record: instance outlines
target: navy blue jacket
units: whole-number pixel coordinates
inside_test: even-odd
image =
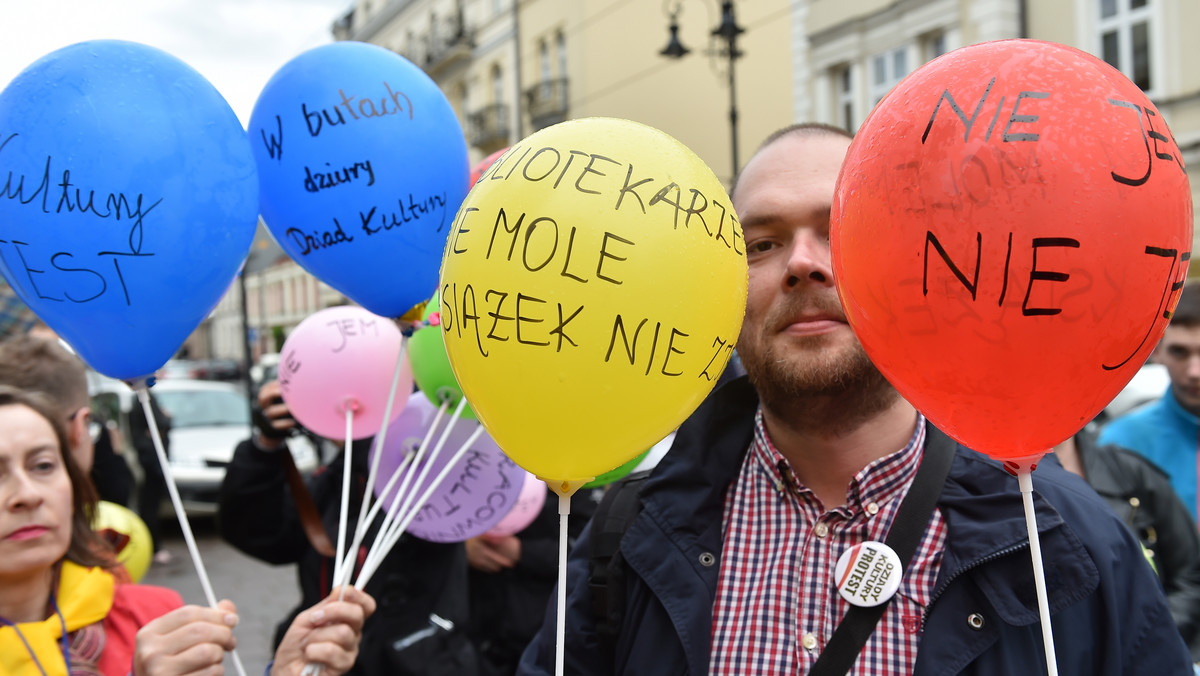
[[[565,663],[565,674],[707,674],[710,653],[712,617],[722,546],[723,500],[751,441],[757,396],[744,377],[717,390],[680,430],[673,447],[643,486],[642,509],[621,540],[625,578],[625,619],[612,647],[599,640],[587,581],[589,526],[569,563]],[[1188,651],[1174,626],[1160,588],[1136,541],[1097,495],[1083,481],[1051,462],[1034,472],[1034,498],[1060,675],[1090,676],[1130,674],[1183,675],[1192,673]],[[1047,673],[1024,514],[1017,481],[994,461],[959,446],[938,504],[949,532],[934,596],[924,618],[915,674],[1021,675]],[[542,630],[524,653],[519,674],[554,674],[556,609],[552,600]]]

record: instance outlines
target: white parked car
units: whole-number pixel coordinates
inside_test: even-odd
[[[215,513],[218,490],[237,444],[251,435],[252,426],[247,396],[244,387],[225,382],[184,379],[159,380],[151,389],[160,406],[171,418],[169,453],[170,469],[188,513]],[[92,374],[92,402],[97,414],[107,420],[114,420],[122,435],[123,453],[136,463],[136,455],[129,446],[128,416],[132,406],[141,406],[133,391],[122,382]],[[288,442],[298,469],[305,475],[314,471],[320,462],[311,440],[298,435]]]
[[[1095,422],[1101,425],[1140,406],[1160,398],[1166,393],[1170,380],[1166,367],[1157,363],[1145,363],[1129,382],[1097,417]]]

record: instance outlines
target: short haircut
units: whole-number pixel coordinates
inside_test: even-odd
[[[840,127],[823,123],[809,122],[795,123],[776,130],[766,137],[752,155],[751,159],[766,148],[782,138],[790,136],[813,136],[828,135],[844,137],[852,140],[855,136],[850,132]],[[729,191],[731,199],[736,189],[740,171]]]
[[[46,394],[36,391],[25,390],[8,385],[0,385],[0,407],[13,406],[22,406],[30,409],[47,422],[53,430],[64,467],[71,484],[72,504],[73,508],[71,537],[65,557],[80,565],[88,567],[97,566],[110,569],[117,565],[112,549],[93,529],[91,524],[97,509],[98,496],[94,485],[77,463],[68,446],[66,421],[56,414],[56,406]]]
[[[57,340],[25,335],[0,342],[0,384],[24,390],[41,392],[50,397],[63,416],[70,416],[80,407],[87,405],[89,400],[86,367],[80,358],[66,349]]]
[[[1200,326],[1200,281],[1188,281],[1181,290],[1177,306],[1168,323],[1172,326],[1180,326],[1190,328]]]

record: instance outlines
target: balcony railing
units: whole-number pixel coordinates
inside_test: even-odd
[[[566,120],[568,109],[568,81],[565,77],[559,79],[545,80],[527,89],[525,93],[532,127],[535,131]]]
[[[485,106],[473,112],[468,115],[468,134],[471,144],[487,152],[498,150],[508,142],[510,123],[508,119],[510,110],[506,104],[497,103]]]
[[[468,29],[465,23],[463,12],[460,8],[446,20],[445,31],[440,31],[436,20],[429,36],[428,49],[425,55],[424,69],[431,75],[436,75],[446,71],[453,66],[469,62],[474,45],[474,31]]]

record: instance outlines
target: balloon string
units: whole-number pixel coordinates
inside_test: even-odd
[[[409,525],[432,494],[456,466],[459,461],[482,434],[484,430],[483,425],[478,425],[474,431],[450,459],[427,487],[415,504],[406,514],[393,533],[389,534],[379,557],[373,562],[369,569],[365,565],[363,572],[355,586],[360,589],[367,584],[387,553],[398,541]]]
[[[1023,501],[1035,580],[1035,586],[1041,623],[1043,640],[1049,676],[1058,676],[1044,572],[1040,543],[1040,538],[1037,528],[1032,493],[1031,469],[1027,467],[1016,472]]]
[[[144,383],[136,386],[135,391],[140,402],[155,449],[161,471],[190,555],[200,580],[205,597],[210,607],[217,608],[217,601],[187,517],[172,473],[159,430],[157,421],[150,403],[148,391]],[[231,651],[232,660],[239,676],[247,676],[236,649]]]
[[[563,495],[559,494],[559,513],[560,517],[559,532],[559,557],[557,595],[556,651],[556,676],[563,676],[564,670],[565,638],[566,583],[568,535],[568,519],[570,512],[570,494]]]
[[[374,440],[374,452],[369,469],[364,495],[363,507],[359,512],[354,531],[355,537],[350,550],[354,552],[361,541],[361,534],[367,511],[365,508],[368,502],[373,502],[375,484],[377,480],[378,469],[384,446],[401,377],[408,340],[408,336],[402,335],[398,356],[385,406],[379,431]]]
[[[384,501],[380,499],[372,503],[364,521],[363,528],[358,531],[350,547],[350,551],[356,551],[363,539],[366,531],[375,520],[384,505]],[[417,453],[413,452],[406,455],[397,468],[392,473],[390,477],[380,492],[380,496],[387,496],[406,469],[414,460]],[[348,567],[343,571],[345,579],[351,577],[353,573],[353,567]],[[348,580],[335,580],[334,584],[340,586],[348,585]],[[393,510],[396,503],[395,498],[391,503]]]
[[[386,402],[380,429],[374,440],[374,452],[370,466],[362,504],[354,528],[352,541],[348,551],[355,553],[365,536],[365,524],[369,523],[378,511],[378,501],[373,500],[374,488],[378,478],[378,469],[392,415],[396,393],[397,393],[408,340],[408,336],[403,336],[390,390]],[[353,567],[342,571],[342,576],[335,575],[334,585],[345,585],[353,573]],[[372,510],[365,509],[369,503]],[[386,490],[380,495],[387,495]]]
[[[380,549],[399,511],[398,506],[402,504],[409,494],[411,481],[419,474],[415,469],[405,474],[404,478],[392,499],[383,521],[364,560],[363,568],[360,572],[360,576],[368,564],[380,556]],[[410,463],[412,467],[422,466],[433,434],[437,429],[449,403],[443,401],[432,423]],[[421,474],[412,490],[421,483],[429,465],[425,464],[425,473]],[[430,461],[440,449],[440,443],[430,456]],[[346,575],[345,581],[349,582],[350,576]]]
[[[342,576],[342,570],[350,557],[344,548],[347,524],[347,515],[349,504],[349,497],[351,482],[352,456],[352,424],[354,412],[354,407],[348,404],[345,408],[346,419],[343,460],[342,490],[340,500],[339,524],[334,566],[334,580],[340,580]]]

